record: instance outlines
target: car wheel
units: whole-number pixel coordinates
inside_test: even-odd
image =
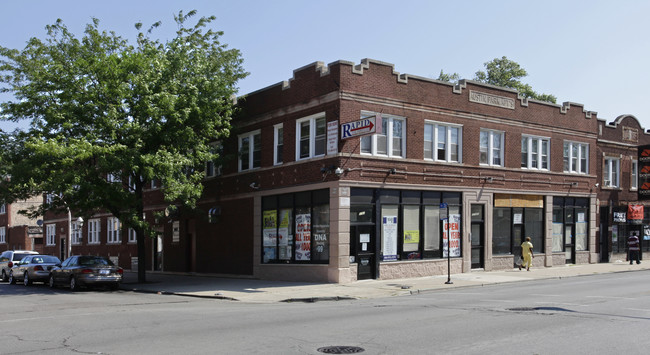
[[[8,280],[8,278],[6,274],[5,270],[2,270],[2,276],[1,280],[4,282],[7,282]]]
[[[23,284],[26,286],[28,286],[32,284],[32,281],[29,279],[28,272],[26,272],[24,273]]]
[[[9,278],[8,280],[9,284],[14,284],[16,283],[16,279],[14,278],[13,271],[10,271]]]
[[[53,275],[50,275],[49,277],[49,281],[48,283],[50,288],[55,288],[56,286],[55,280]]]
[[[78,291],[79,287],[79,285],[78,285],[75,277],[74,276],[70,278],[70,290],[73,291]]]

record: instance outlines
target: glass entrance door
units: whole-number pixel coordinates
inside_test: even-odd
[[[377,278],[377,263],[375,249],[375,238],[374,225],[354,225],[350,228],[353,239],[351,242],[355,244],[356,256],[354,256],[354,260],[357,264],[357,280],[369,279],[373,279]]]
[[[573,225],[565,225],[564,235],[565,239],[565,244],[564,246],[566,262],[567,264],[571,264],[575,263],[575,257],[574,259],[575,251],[575,245],[573,229]]]
[[[472,205],[471,208],[471,266],[473,269],[484,268],[484,209],[483,205]]]

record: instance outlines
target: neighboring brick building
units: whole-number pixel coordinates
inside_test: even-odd
[[[204,194],[197,211],[185,211],[156,220],[152,212],[162,212],[165,206],[156,187],[147,192],[147,217],[160,232],[159,237],[147,241],[147,270],[240,275],[270,279],[338,282],[343,283],[366,278],[398,278],[446,274],[446,230],[451,230],[451,272],[512,268],[523,237],[533,238],[536,267],[598,262],[607,258],[612,237],[601,236],[607,248],[599,247],[598,228],[608,218],[601,215],[607,205],[601,175],[606,155],[625,149],[627,155],[635,156],[635,147],[649,138],[632,115],[619,118],[611,129],[577,103],[553,104],[520,98],[516,91],[465,80],[456,85],[395,72],[392,64],[366,59],[360,64],[340,61],[329,64],[315,63],[295,70],[293,79],[256,91],[239,99],[241,114],[233,123],[232,138],[222,143],[226,163],[219,169],[208,163]],[[128,269],[137,253],[128,233],[115,228],[110,216],[99,216],[91,223],[85,221],[72,252],[109,255]],[[67,218],[45,217],[46,249],[55,253],[67,231]],[[627,142],[614,132],[624,126],[636,128],[638,143]],[[374,121],[383,133],[356,137],[354,127],[361,129]],[[634,193],[616,198],[623,203],[634,201]],[[623,163],[619,173],[629,172],[632,164]]]
[[[12,203],[0,205],[0,252],[7,250],[22,249],[41,251],[43,246],[42,233],[42,229],[38,224],[38,219],[33,219],[18,213],[21,210],[25,210],[34,205],[40,203],[40,197]]]

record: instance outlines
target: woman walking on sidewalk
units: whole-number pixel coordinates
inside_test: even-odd
[[[532,258],[534,258],[533,249],[533,244],[529,241],[531,241],[531,237],[526,237],[526,241],[521,244],[522,251],[523,263],[519,266],[519,270],[520,270],[525,266],[527,270],[528,272],[529,270],[532,265]]]

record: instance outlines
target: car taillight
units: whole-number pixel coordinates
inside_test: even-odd
[[[91,269],[85,269],[81,270],[81,273],[86,274],[94,273],[93,272],[93,270]]]
[[[123,269],[118,269],[117,272],[118,273],[121,275],[123,274]]]
[[[43,271],[43,267],[39,265],[38,265],[34,267],[34,271]]]
[[[9,262],[8,265],[9,268],[13,267],[13,262]]]

